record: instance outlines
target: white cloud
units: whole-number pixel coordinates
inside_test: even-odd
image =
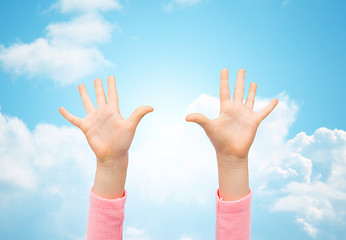
[[[278,191],[278,195],[275,199],[272,210],[281,211],[289,211],[294,212],[297,216],[297,222],[301,223],[306,231],[313,237],[317,236],[319,228],[323,228],[324,222],[337,222],[346,224],[345,211],[339,207],[346,202],[346,132],[341,130],[332,130],[325,128],[320,128],[315,131],[313,135],[308,136],[304,133],[300,133],[294,138],[288,141],[287,147],[291,153],[289,157],[279,162],[283,169],[287,169],[288,167],[295,168],[299,174],[295,176],[291,176],[286,183],[282,183],[283,187]]]
[[[70,171],[74,167],[78,168],[79,174],[85,175],[89,175],[93,166],[94,161],[86,159],[94,159],[93,154],[88,145],[82,132],[78,129],[70,127],[62,127],[60,128],[50,124],[38,124],[32,132],[29,130],[24,122],[17,118],[4,115],[0,113],[0,153],[1,159],[0,178],[0,182],[13,185],[19,188],[34,191],[41,188],[44,183],[47,191],[53,194],[59,194],[62,190],[61,181],[56,181],[60,174],[68,173],[64,168],[68,166]],[[42,182],[42,177],[50,175],[51,182]]]
[[[200,0],[173,0],[168,3],[163,5],[163,9],[165,12],[169,12],[176,8],[184,8],[189,7],[195,5],[196,5],[202,1]]]
[[[61,22],[48,25],[46,29],[47,31],[47,37],[50,41],[52,45],[63,46],[77,45],[78,46],[86,46],[103,43],[109,41],[111,38],[111,33],[115,26],[105,20],[105,19],[98,15],[92,14],[85,14],[71,20],[67,22]]]
[[[181,240],[193,240],[193,238],[183,235],[180,239]]]
[[[120,30],[119,26],[106,20],[97,12],[114,9],[118,10],[122,7],[117,0],[103,0],[97,1],[87,0],[60,0],[53,7],[59,9],[62,13],[75,11],[82,12],[82,14],[66,22],[51,23],[46,28],[46,36],[37,38],[30,43],[17,42],[7,47],[0,44],[0,65],[5,71],[13,73],[15,75],[26,75],[31,78],[48,78],[63,85],[70,84],[78,81],[93,74],[98,71],[108,68],[114,65],[106,59],[98,48],[99,45],[111,40],[111,34],[114,29]]]
[[[97,45],[106,41],[110,40],[112,30],[116,27],[97,15],[89,14],[80,16],[69,21],[51,24],[46,27],[47,32],[46,37],[37,39],[30,43],[16,43],[8,47],[0,46],[0,62],[3,68],[8,72],[12,72],[16,75],[27,75],[32,78],[37,77],[49,78],[63,85],[72,83],[80,80],[94,73],[99,69],[103,69],[112,65],[112,63],[105,59],[102,53],[98,50]]]
[[[92,0],[60,0],[53,6],[59,9],[62,13],[77,11],[88,12],[103,11],[115,9],[117,10],[121,9],[121,6],[118,0],[96,0],[98,1]]]
[[[255,194],[263,199],[271,199],[273,206],[267,208],[276,211],[289,211],[295,213],[299,224],[312,236],[318,235],[317,228],[323,228],[322,224],[325,220],[334,221],[345,224],[345,211],[341,211],[341,203],[346,201],[346,132],[341,130],[331,130],[324,128],[319,128],[311,137],[304,133],[299,133],[295,138],[288,140],[287,137],[289,129],[296,119],[299,107],[283,92],[278,96],[279,100],[278,106],[268,118],[261,123],[249,156],[251,188]],[[192,123],[186,123],[182,117],[180,122],[172,126],[155,125],[160,128],[161,136],[155,141],[147,141],[142,148],[131,151],[131,160],[129,174],[128,187],[134,192],[140,192],[143,199],[148,199],[162,204],[170,201],[195,202],[202,204],[212,204],[212,196],[217,186],[217,173],[215,152],[201,127]],[[183,117],[188,113],[200,112],[211,118],[217,117],[219,112],[219,100],[206,94],[202,94],[187,107]],[[258,98],[255,105],[255,112],[266,105],[270,100]]]
[[[314,227],[303,219],[302,218],[298,218],[297,217],[296,222],[302,224],[305,231],[308,232],[308,233],[311,237],[315,238],[318,232],[318,229]]]
[[[56,237],[62,239],[84,239],[84,220],[87,214],[88,194],[92,183],[96,160],[86,141],[82,132],[78,129],[70,127],[59,127],[49,124],[38,124],[34,130],[30,131],[24,122],[15,117],[6,116],[0,113],[0,184],[1,188],[0,195],[0,210],[1,214],[0,221],[10,221],[6,218],[17,219],[16,212],[21,211],[21,216],[18,225],[31,211],[35,212],[29,215],[28,222],[24,225],[33,227],[39,225],[43,228],[50,223],[46,230],[38,229],[32,229],[32,234],[47,234],[48,229],[54,229]],[[1,232],[6,232],[6,226],[2,226]],[[49,239],[51,237],[43,237]]]
[[[148,236],[147,231],[146,229],[141,229],[131,226],[127,226],[125,230],[124,231],[124,240],[150,240],[152,239]]]
[[[202,203],[209,202],[210,196],[213,196],[216,190],[217,176],[216,162],[214,158],[214,151],[203,131],[199,127],[185,121],[183,116],[180,121],[173,125],[167,126],[159,123],[155,126],[160,130],[160,134],[157,139],[150,141],[146,141],[141,148],[136,149],[130,153],[131,163],[130,161],[128,176],[128,188],[134,189],[132,191],[139,192],[142,198],[151,200],[162,204],[168,201],[188,202],[195,201]],[[197,109],[201,102],[206,102],[217,103],[217,99],[207,95],[203,94],[187,108],[190,110]],[[214,104],[203,106],[204,110],[211,112],[215,111]]]
[[[342,225],[346,223],[344,205],[346,198],[346,132],[342,130],[332,130],[325,128],[319,128],[311,135],[301,132],[291,139],[287,139],[288,130],[297,117],[298,105],[284,93],[278,96],[279,104],[272,114],[260,126],[249,157],[250,169],[250,185],[259,205],[263,198],[268,210],[294,213],[295,218],[291,220],[296,222],[311,236],[317,238],[322,231],[331,231],[323,225],[327,223]],[[93,181],[95,159],[81,131],[73,127],[58,127],[48,124],[40,124],[30,132],[22,121],[14,117],[8,117],[0,114],[0,153],[1,159],[0,184],[22,191],[40,192],[63,200],[59,209],[54,211],[56,227],[67,233],[73,219],[71,211],[83,211],[74,205],[83,195],[87,203],[87,193]],[[155,127],[160,131],[156,139],[147,138],[138,149],[131,150],[126,188],[139,201],[144,200],[152,205],[178,203],[197,203],[201,205],[214,205],[214,196],[217,186],[217,169],[215,153],[213,148],[201,127],[196,124],[185,122],[184,118],[187,113],[200,112],[211,118],[217,117],[219,110],[219,99],[203,93],[185,108],[187,109],[181,113],[181,121],[171,125],[165,125],[158,119]],[[124,232],[127,239],[150,239],[146,229],[127,227]],[[4,192],[0,197],[3,206],[16,196]],[[257,98],[254,110],[259,109],[268,103],[269,99]],[[147,129],[146,122],[140,128]]]
[[[0,182],[22,188],[31,190],[36,188],[38,179],[31,162],[27,156],[35,151],[30,132],[27,128],[24,122],[23,122],[17,118],[10,118],[0,113],[0,153],[1,159],[0,178]],[[19,150],[15,151],[14,152],[14,148]]]
[[[144,142],[142,148],[137,149],[130,153],[131,162],[128,177],[128,186],[135,192],[140,192],[142,197],[162,204],[167,201],[198,202],[202,204],[213,204],[210,196],[214,195],[217,188],[217,169],[215,151],[201,127],[196,124],[186,122],[184,116],[189,113],[200,112],[211,118],[217,118],[219,113],[219,99],[202,93],[198,98],[191,103],[182,114],[181,121],[172,126],[164,126],[161,122],[154,126],[160,129],[161,135],[155,140]],[[259,129],[250,158],[250,167],[260,171],[251,171],[251,179],[254,179],[252,184],[255,189],[269,181],[270,173],[274,171],[280,159],[286,152],[282,149],[290,126],[294,121],[297,111],[297,105],[284,94],[279,96],[280,103],[270,117],[265,120]],[[258,98],[256,102],[256,110],[266,105],[270,100]],[[287,174],[295,174],[295,170],[291,169]],[[283,177],[278,173],[279,178]]]

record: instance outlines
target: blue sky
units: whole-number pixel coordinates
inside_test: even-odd
[[[214,193],[217,187],[216,163],[211,145],[198,127],[184,122],[185,114],[198,110],[210,116],[217,116],[220,70],[225,67],[230,71],[230,89],[234,86],[236,72],[240,67],[246,70],[246,89],[252,81],[258,84],[257,110],[275,96],[281,100],[276,110],[261,126],[251,151],[250,166],[250,179],[253,192],[252,239],[338,239],[345,234],[346,168],[346,117],[343,105],[346,101],[345,88],[345,19],[343,2],[280,0],[215,1],[211,0],[157,0],[153,1],[109,0],[95,2],[75,0],[43,1],[4,1],[0,5],[0,120],[0,152],[2,167],[0,181],[1,239],[79,239],[84,238],[89,192],[95,169],[94,157],[81,133],[67,122],[57,111],[62,106],[81,118],[86,115],[77,90],[78,84],[84,83],[94,103],[93,79],[101,78],[105,84],[108,75],[115,75],[120,101],[120,111],[127,118],[137,106],[150,105],[156,110],[140,122],[131,150],[129,171],[126,187],[129,191],[124,229],[126,239],[212,239],[214,233],[215,211]]]

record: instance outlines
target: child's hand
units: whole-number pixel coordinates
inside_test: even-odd
[[[268,116],[278,103],[278,99],[274,99],[264,108],[258,112],[253,112],[253,107],[255,99],[255,95],[257,86],[256,83],[251,83],[248,95],[245,104],[243,104],[244,84],[245,71],[241,69],[238,71],[234,94],[233,101],[230,101],[230,94],[228,80],[228,72],[226,68],[221,71],[220,96],[220,114],[218,119],[211,120],[199,113],[194,113],[190,114],[186,117],[186,121],[198,123],[205,131],[215,148],[218,162],[219,180],[219,194],[225,200],[236,200],[241,198],[248,194],[249,190],[248,177],[248,153],[255,137],[256,132],[260,122]]]
[[[73,124],[82,130],[86,137],[90,146],[96,155],[98,161],[107,164],[117,159],[126,155],[129,149],[134,136],[136,127],[144,115],[152,111],[153,111],[152,107],[144,106],[137,108],[127,120],[124,120],[119,111],[118,99],[114,77],[110,76],[108,79],[108,104],[103,88],[102,83],[100,79],[96,79],[94,83],[98,108],[96,109],[89,97],[83,84],[79,85],[79,90],[87,115],[84,119],[79,118],[68,112],[65,108],[61,107],[59,110],[64,117]]]
[[[243,104],[244,82],[245,70],[241,69],[238,72],[234,93],[233,101],[230,101],[230,94],[228,80],[228,72],[226,68],[221,71],[220,96],[220,113],[219,118],[212,120],[199,113],[189,114],[185,119],[190,122],[195,122],[202,126],[212,143],[218,155],[227,156],[232,156],[238,158],[246,158],[247,156],[256,134],[257,128],[262,120],[265,119],[278,103],[278,99],[273,99],[265,108],[258,112],[253,112],[253,107],[255,99],[255,95],[257,86],[256,83],[251,83],[249,92],[245,104]]]
[[[82,130],[85,135],[90,146],[97,158],[97,168],[93,190],[96,195],[107,198],[117,198],[123,195],[128,162],[128,152],[135,133],[136,128],[142,117],[154,109],[148,106],[143,106],[136,109],[128,119],[124,120],[119,111],[118,97],[114,77],[110,76],[108,79],[108,104],[103,88],[102,83],[100,79],[96,79],[94,83],[95,85],[96,97],[98,108],[96,109],[91,101],[83,84],[79,85],[79,90],[87,116],[82,119],[71,114],[65,108],[61,107],[59,111],[68,121]]]

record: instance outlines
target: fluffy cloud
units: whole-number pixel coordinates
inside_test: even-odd
[[[172,0],[172,1],[168,3],[163,5],[163,9],[165,12],[169,12],[178,7],[179,8],[183,8],[195,5],[201,2],[201,0]]]
[[[92,0],[59,0],[54,6],[64,13],[68,12],[79,11],[88,12],[103,11],[115,9],[119,10],[120,8],[121,10],[121,6],[118,0],[100,0],[96,1]]]
[[[114,29],[119,29],[119,27],[105,20],[101,15],[97,14],[97,10],[116,8],[119,2],[106,0],[102,1],[62,1],[58,2],[62,12],[75,9],[82,9],[86,8],[95,9],[93,13],[88,12],[73,18],[69,21],[65,22],[52,23],[46,27],[46,36],[37,39],[30,43],[16,43],[6,47],[0,44],[0,64],[5,71],[14,73],[16,75],[27,75],[32,78],[35,77],[48,78],[63,85],[70,84],[91,75],[100,69],[104,69],[114,65],[106,59],[98,48],[99,45],[109,41],[111,38],[111,34]]]
[[[0,210],[1,214],[0,221],[6,223],[2,225],[1,231],[3,236],[10,234],[11,238],[19,239],[24,238],[19,231],[12,232],[14,222],[9,219],[15,218],[18,225],[24,220],[23,226],[34,229],[39,225],[40,229],[30,231],[31,239],[83,239],[85,223],[81,220],[86,219],[88,198],[88,192],[92,183],[95,165],[95,158],[87,143],[82,132],[76,128],[66,127],[58,127],[48,124],[39,124],[32,132],[28,129],[25,123],[17,118],[0,114],[0,184],[1,188],[0,197]],[[81,223],[76,226],[76,222]]]
[[[111,33],[115,26],[111,24],[104,19],[98,15],[92,14],[86,14],[75,18],[68,22],[61,22],[53,24],[48,25],[46,29],[47,31],[47,37],[50,41],[52,45],[63,46],[75,45],[80,46],[90,46],[90,45],[103,43],[109,41],[111,38]]]
[[[37,175],[33,169],[32,162],[27,156],[35,152],[32,141],[30,132],[22,121],[17,118],[11,118],[4,116],[0,113],[0,152],[1,159],[0,178],[0,182],[18,187],[25,189],[35,189],[37,186]],[[21,151],[13,151],[13,146],[15,146]]]
[[[341,130],[332,130],[325,128],[320,128],[315,131],[313,135],[309,136],[304,133],[300,133],[294,138],[288,141],[286,145],[290,152],[287,158],[282,160],[281,165],[283,170],[294,169],[295,174],[288,174],[287,178],[287,182],[278,192],[278,197],[273,206],[273,210],[280,211],[288,211],[295,212],[297,216],[297,222],[301,224],[311,237],[316,237],[325,222],[341,222],[345,224],[346,218],[345,211],[340,206],[346,202],[346,132]]]
[[[314,238],[317,236],[318,229],[314,227],[303,219],[301,218],[297,218],[296,221],[297,222],[303,225],[304,230],[311,236]]]
[[[131,152],[131,159],[128,182],[128,186],[141,193],[142,197],[163,203],[170,200],[185,202],[197,202],[205,204],[210,202],[210,196],[214,196],[217,186],[217,171],[215,151],[209,140],[201,127],[196,124],[186,122],[184,116],[193,112],[200,112],[212,119],[218,117],[219,111],[219,100],[206,94],[202,94],[191,103],[182,114],[181,121],[172,126],[155,125],[160,129],[161,136],[156,140],[145,142],[142,147]],[[274,112],[260,126],[250,157],[250,166],[253,189],[265,186],[272,176],[282,177],[276,168],[286,151],[283,146],[290,126],[295,120],[298,107],[287,95],[283,94],[277,97],[281,100]],[[255,110],[262,108],[268,103],[270,99],[257,99]],[[286,171],[278,167],[282,171]]]
[[[303,132],[288,141],[287,136],[290,127],[297,117],[298,105],[284,93],[278,96],[280,102],[275,110],[261,125],[250,153],[250,175],[251,187],[256,198],[256,203],[270,211],[290,212],[294,214],[293,220],[312,237],[324,236],[328,238],[334,234],[324,225],[329,223],[344,226],[346,213],[343,206],[346,200],[346,132],[341,130],[332,130],[325,128],[319,128],[310,136]],[[47,124],[39,124],[33,131],[29,131],[24,122],[14,117],[10,117],[0,114],[0,153],[1,159],[0,184],[7,187],[0,195],[2,211],[9,208],[18,199],[18,193],[30,193],[37,199],[45,200],[50,197],[60,201],[55,208],[49,210],[53,226],[66,234],[64,238],[73,239],[83,238],[72,227],[77,218],[86,217],[88,192],[93,180],[95,165],[94,156],[80,130],[73,127],[58,127]],[[156,139],[144,141],[141,146],[131,150],[127,182],[126,187],[133,197],[154,205],[177,203],[186,204],[197,203],[202,206],[214,205],[214,196],[217,185],[217,170],[215,153],[213,148],[201,127],[196,124],[185,122],[184,117],[187,113],[200,112],[211,118],[217,117],[219,112],[219,99],[203,94],[189,104],[181,115],[181,121],[173,125],[165,125],[159,120],[155,127],[160,130]],[[149,239],[147,230],[128,227],[123,230],[127,239]],[[255,111],[268,103],[269,99],[259,99],[255,103]],[[81,198],[86,201],[81,207],[78,203]],[[144,129],[148,127],[145,122],[140,127]]]
[[[124,231],[124,240],[150,240],[152,239],[148,236],[147,231],[146,229],[139,229],[135,227],[131,226],[127,226],[125,230]]]
[[[303,132],[287,142],[287,137],[290,127],[296,119],[299,107],[284,92],[278,96],[279,100],[278,106],[268,118],[262,122],[251,150],[249,160],[250,177],[251,187],[255,195],[262,199],[258,202],[270,211],[293,212],[296,216],[295,220],[312,237],[319,237],[323,225],[326,221],[346,224],[345,213],[341,206],[346,200],[346,132],[341,130],[332,130],[325,128],[317,129],[313,135],[309,136]],[[214,150],[201,127],[192,123],[186,123],[183,118],[187,113],[200,112],[211,118],[217,117],[219,112],[219,100],[203,93],[187,107],[181,121],[173,126],[164,126],[160,128],[161,136],[157,141],[147,142],[141,148],[131,152],[132,168],[129,173],[128,187],[135,192],[140,192],[142,198],[161,203],[172,201],[209,203],[217,185],[216,159]],[[255,105],[255,112],[264,107],[271,99],[257,99]],[[325,227],[324,232],[328,232]]]
[[[95,157],[93,155],[82,132],[78,129],[70,127],[59,127],[49,124],[38,124],[34,130],[30,131],[24,122],[17,118],[4,115],[0,113],[0,146],[1,164],[5,167],[1,167],[0,182],[11,184],[19,189],[35,191],[44,184],[51,193],[56,194],[61,193],[58,186],[65,177],[63,175],[78,169],[78,174],[84,176],[89,176],[92,171]],[[49,177],[50,182],[42,182],[43,177]],[[68,165],[70,169],[63,169]]]
[[[193,240],[191,237],[183,236],[179,239],[182,240]]]
[[[142,229],[131,226],[125,226],[124,231],[124,240],[150,240],[153,238],[149,237],[149,235],[147,229]],[[183,236],[178,240],[193,240],[192,238],[185,236],[185,234],[183,234]]]

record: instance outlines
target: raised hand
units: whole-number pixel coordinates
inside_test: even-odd
[[[234,156],[239,158],[243,158],[247,157],[258,127],[261,121],[266,118],[278,103],[278,99],[273,99],[265,108],[258,112],[254,112],[253,108],[255,100],[255,95],[257,87],[256,83],[251,83],[248,96],[244,105],[243,101],[244,85],[245,70],[241,69],[238,72],[237,78],[236,80],[233,101],[230,101],[230,95],[228,79],[228,70],[224,68],[221,72],[220,93],[220,114],[218,118],[211,120],[199,113],[194,113],[190,114],[186,117],[186,121],[198,123],[203,128],[210,139],[217,153],[226,156]]]
[[[228,70],[224,68],[221,72],[220,93],[220,114],[218,118],[212,120],[199,113],[193,113],[186,116],[186,121],[198,123],[203,128],[215,148],[218,160],[219,172],[219,179],[220,177],[220,167],[232,169],[242,166],[246,167],[247,172],[247,161],[249,150],[254,140],[257,129],[261,121],[269,115],[278,103],[278,99],[274,99],[264,108],[258,112],[254,112],[253,108],[255,100],[255,95],[257,87],[256,83],[251,83],[248,95],[245,103],[243,103],[244,86],[245,70],[241,69],[238,71],[233,98],[233,101],[230,100],[230,95],[228,79]],[[220,194],[221,192],[221,183],[220,185]]]
[[[112,177],[109,169],[113,170],[112,175],[116,174],[114,170],[121,171],[122,178],[121,182],[125,183],[128,157],[128,152],[135,133],[136,128],[142,117],[154,109],[149,106],[143,106],[136,109],[126,121],[120,114],[117,91],[114,77],[110,76],[107,80],[108,82],[108,103],[100,79],[94,80],[97,104],[97,110],[94,106],[87,93],[85,86],[82,84],[79,85],[79,90],[87,116],[83,119],[75,116],[68,112],[65,108],[61,107],[59,111],[68,121],[82,130],[85,135],[90,146],[97,158],[98,169],[107,169],[109,177]],[[99,179],[105,179],[105,173],[99,178],[95,179],[94,191],[98,191],[97,183]],[[119,194],[124,193],[120,186]],[[109,195],[101,193],[101,195]],[[96,177],[98,176],[96,172]]]
[[[133,139],[136,127],[144,115],[154,110],[153,108],[148,106],[144,106],[137,108],[127,120],[124,120],[119,111],[118,97],[114,77],[110,76],[108,79],[108,103],[103,89],[102,82],[99,78],[94,81],[98,109],[96,109],[93,104],[87,93],[85,86],[82,84],[79,85],[79,90],[87,116],[82,119],[75,116],[68,112],[65,108],[61,107],[59,110],[62,115],[70,122],[82,130],[86,137],[90,146],[96,155],[98,161],[105,162],[126,155]]]

